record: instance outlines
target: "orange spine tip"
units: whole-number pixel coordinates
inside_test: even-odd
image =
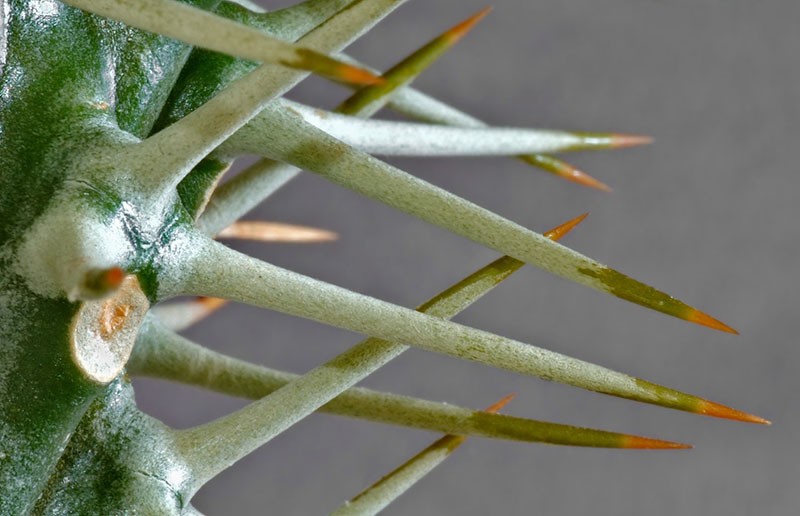
[[[200,296],[189,302],[185,306],[188,312],[189,318],[188,316],[189,322],[185,326],[189,326],[198,323],[212,314],[229,302],[222,298]]]
[[[346,82],[359,85],[376,85],[383,84],[387,81],[382,77],[378,76],[369,71],[350,65],[342,65],[338,71],[337,76]]]
[[[685,320],[704,326],[717,330],[737,335],[739,335],[739,332],[733,328],[710,316],[696,309],[693,309],[686,315]]]
[[[560,177],[578,184],[606,192],[611,192],[612,188],[608,185],[602,182],[573,166],[565,162],[562,162],[562,166],[558,168],[557,175]]]
[[[329,231],[310,227],[262,221],[237,221],[217,234],[217,238],[231,238],[251,240],[265,242],[295,242],[312,243],[336,240],[339,235]]]
[[[558,241],[565,235],[571,231],[585,219],[588,215],[588,213],[584,213],[544,233],[544,236],[554,241]]]
[[[714,417],[752,423],[767,425],[771,425],[770,421],[761,417],[737,410],[730,407],[707,400],[703,400],[696,409],[696,413]]]
[[[103,283],[108,287],[114,289],[120,286],[125,278],[126,274],[124,270],[120,267],[113,267],[108,269],[103,276]]]
[[[622,134],[613,134],[611,137],[611,148],[617,149],[618,148],[623,148],[636,146],[650,144],[654,141],[652,137],[640,135]]]
[[[196,299],[196,302],[210,312],[218,309],[227,303],[228,301],[222,298],[210,297],[201,296]]]
[[[484,412],[491,413],[497,413],[516,397],[517,393],[510,393],[499,400],[485,409],[484,408]]]
[[[103,296],[118,289],[124,281],[127,275],[124,269],[118,266],[114,266],[107,269],[94,269],[87,272],[84,276],[82,288],[89,292],[91,296]]]
[[[643,437],[637,436],[624,436],[621,443],[620,448],[629,449],[690,449],[694,447],[689,444],[667,441]]]
[[[468,18],[450,29],[443,34],[442,38],[447,39],[452,45],[461,39],[480,21],[492,10],[492,6],[488,6]]]
[[[561,178],[575,183],[584,186],[607,192],[612,192],[611,187],[582,171],[573,165],[553,156],[541,154],[534,154],[518,156],[520,159],[527,163],[542,169]]]

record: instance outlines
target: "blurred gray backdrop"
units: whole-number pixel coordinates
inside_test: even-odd
[[[791,515],[800,508],[797,395],[800,386],[797,299],[800,234],[795,197],[800,191],[797,151],[800,87],[798,27],[800,4],[793,0],[754,2],[742,0],[493,0],[494,12],[465,40],[418,80],[418,87],[493,124],[642,133],[656,138],[652,147],[565,156],[616,189],[612,194],[589,191],[509,159],[394,159],[404,169],[540,232],[587,210],[591,217],[563,243],[697,306],[742,331],[737,338],[663,316],[527,267],[455,320],[716,400],[773,419],[773,427],[734,423],[629,402],[413,350],[366,380],[366,386],[481,408],[510,391],[519,394],[506,413],[694,443],[695,450],[672,452],[612,451],[474,440],[387,510],[386,514],[521,515]],[[497,254],[305,173],[250,215],[254,218],[321,226],[341,233],[338,242],[318,245],[238,245],[240,249],[290,269],[411,307],[495,258]],[[434,434],[316,414],[214,480],[195,497],[194,504],[208,515],[325,514],[438,437]],[[359,341],[361,336],[250,307],[231,306],[189,331],[190,337],[237,357],[298,372],[306,371]],[[351,49],[354,55],[385,69],[435,35],[485,5],[482,0],[410,2]],[[137,397],[146,410],[178,428],[201,423],[240,407],[243,402],[161,382],[137,381]],[[348,92],[313,77],[289,96],[330,108]],[[292,2],[263,2],[273,9]]]

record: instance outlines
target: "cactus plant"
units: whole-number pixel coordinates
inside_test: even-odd
[[[578,220],[541,235],[371,156],[383,155],[510,155],[576,182],[602,189],[607,187],[550,154],[575,150],[613,148],[648,142],[632,135],[486,127],[482,122],[408,86],[417,74],[459,39],[484,13],[469,18],[381,75],[338,52],[404,2],[400,0],[311,0],[267,14],[246,3],[212,0],[13,0],[2,4],[0,159],[3,171],[0,204],[0,328],[2,332],[0,359],[0,513],[192,514],[191,498],[204,483],[316,410],[454,434],[582,446],[626,448],[682,448],[680,443],[513,417],[357,388],[353,385],[406,350],[408,345],[614,396],[700,414],[759,423],[766,420],[720,404],[557,353],[447,321],[527,262],[579,284],[673,316],[733,334],[736,330],[689,305],[555,242]],[[235,221],[297,174],[300,168],[505,254],[412,311],[242,255],[213,238],[263,233],[263,226],[238,226]],[[177,332],[221,304],[228,299],[311,319],[370,336],[353,348],[300,377],[233,359],[193,343]],[[138,410],[129,378],[137,374],[182,382],[257,400],[235,413],[196,427],[177,431]],[[357,91],[333,113],[283,99],[283,95],[310,71],[352,85]],[[236,158],[251,153],[262,158],[229,182],[219,180]],[[386,105],[421,122],[365,120]],[[361,512],[372,512],[408,487],[402,483]],[[434,450],[453,450],[458,438],[448,438]],[[201,298],[162,304],[181,295]]]

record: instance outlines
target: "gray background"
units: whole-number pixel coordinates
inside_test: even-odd
[[[705,310],[742,331],[738,338],[665,317],[527,267],[456,320],[549,348],[744,409],[775,420],[771,428],[706,418],[615,399],[418,351],[409,352],[364,382],[366,386],[481,408],[510,391],[519,393],[507,413],[695,443],[696,449],[684,452],[645,452],[584,449],[474,440],[389,509],[386,514],[633,515],[790,515],[798,509],[798,362],[796,297],[799,232],[795,196],[800,192],[796,148],[800,88],[797,58],[800,5],[797,1],[494,0],[495,11],[463,42],[416,83],[425,90],[494,124],[632,132],[654,135],[656,144],[638,149],[566,156],[570,160],[616,188],[610,195],[578,187],[508,159],[394,160],[406,170],[541,232],[586,210],[592,215],[564,243]],[[238,246],[276,264],[406,306],[414,306],[498,255],[305,173],[251,217],[327,227],[342,234],[339,242],[322,245]],[[195,498],[196,507],[209,514],[324,514],[435,439],[434,434],[317,414],[309,418],[210,483]],[[303,372],[346,349],[360,336],[269,312],[230,306],[188,334],[218,350],[270,366]],[[384,68],[485,4],[476,0],[432,1],[407,4],[351,50],[371,63]],[[138,398],[147,411],[180,428],[201,423],[243,405],[238,401],[160,382],[137,381]],[[311,80],[293,93],[293,97],[329,108],[346,92],[321,80]]]

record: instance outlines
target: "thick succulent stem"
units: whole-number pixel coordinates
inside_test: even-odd
[[[570,178],[591,183],[571,166],[538,152],[644,143],[644,138],[619,135],[489,129],[475,119],[406,87],[419,72],[467,32],[487,11],[474,15],[420,49],[378,80],[374,73],[335,55],[406,0],[314,0],[269,14],[255,13],[233,2],[221,0],[7,0],[0,3],[0,387],[0,513],[198,514],[188,503],[200,484],[316,409],[408,426],[500,438],[586,446],[678,447],[673,443],[491,414],[357,388],[354,384],[412,346],[613,395],[707,415],[764,423],[761,418],[602,367],[446,320],[526,262],[632,302],[724,331],[733,329],[673,298],[356,149],[433,155],[447,153],[509,153]],[[507,255],[413,311],[246,257],[210,239],[295,174],[300,167]],[[151,303],[182,294],[215,296],[294,314],[371,336],[350,350],[300,377],[245,363],[202,348],[159,325],[149,311]],[[124,370],[138,335],[130,373],[163,377],[258,400],[239,412],[193,429],[176,432],[138,410]],[[279,99],[311,71],[346,82],[370,85],[346,101],[337,114],[323,113]],[[361,120],[391,100],[394,106],[434,123],[464,126],[460,128]],[[236,155],[247,150],[278,161],[263,161],[218,190],[217,182]],[[224,301],[214,301],[174,322],[184,324]],[[237,225],[226,234],[239,236],[259,226]]]

